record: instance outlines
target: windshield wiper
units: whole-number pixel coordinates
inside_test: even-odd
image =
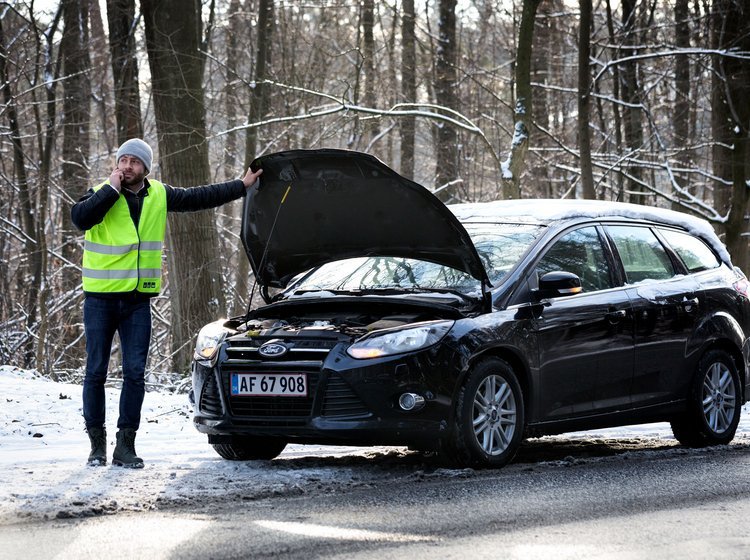
[[[455,289],[447,288],[428,287],[416,286],[412,288],[408,288],[407,290],[428,293],[442,293],[454,295],[470,303],[476,303],[482,301],[482,298],[478,296],[471,296]]]
[[[338,295],[346,295],[359,296],[372,294],[383,295],[399,295],[411,293],[437,293],[448,294],[456,296],[462,300],[472,304],[480,302],[482,298],[478,296],[471,296],[457,290],[448,288],[427,287],[417,286],[404,287],[400,286],[389,286],[387,287],[381,287],[345,289],[317,288],[312,288],[295,290],[291,295],[299,295],[310,294],[320,292],[326,292]]]
[[[412,286],[406,287],[400,286],[394,287],[367,288],[363,288],[351,290],[330,290],[334,293],[339,294],[361,295],[365,294],[398,295],[406,293],[441,293],[454,295],[465,301],[473,304],[481,301],[481,297],[473,297],[454,289],[446,288],[431,288],[419,286]]]

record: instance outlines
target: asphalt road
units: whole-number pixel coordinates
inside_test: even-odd
[[[244,500],[237,496],[166,510],[89,518],[25,523],[0,527],[0,558],[77,558],[221,559],[226,558],[448,558],[559,559],[576,558],[750,558],[750,449],[745,445],[706,450],[661,449],[616,455],[519,462],[499,471],[424,470],[407,480],[366,482],[359,486],[326,487],[322,492]]]

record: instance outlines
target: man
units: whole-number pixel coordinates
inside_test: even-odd
[[[72,221],[85,235],[83,263],[84,317],[87,359],[83,390],[83,413],[91,445],[88,466],[104,466],[107,461],[107,445],[105,425],[105,383],[114,333],[119,332],[122,356],[123,381],[119,405],[118,431],[112,461],[114,465],[132,468],[143,468],[143,460],[136,455],[134,444],[144,397],[144,380],[151,333],[150,299],[160,292],[162,251],[168,211],[184,212],[212,208],[242,197],[263,171],[248,170],[242,180],[186,189],[172,187],[146,177],[152,168],[152,149],[142,139],[130,139],[120,146],[116,155],[116,167],[108,180],[90,189],[72,208]]]

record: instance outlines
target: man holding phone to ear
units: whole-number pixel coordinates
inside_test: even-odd
[[[105,393],[104,389],[114,334],[119,333],[122,353],[123,383],[120,396],[117,440],[112,461],[114,465],[140,469],[145,465],[135,452],[134,443],[145,392],[145,369],[149,348],[151,329],[150,299],[160,293],[162,252],[168,211],[185,212],[213,208],[242,197],[263,172],[248,170],[241,180],[190,188],[173,187],[146,177],[152,168],[153,156],[150,146],[141,139],[129,139],[118,148],[115,167],[108,180],[93,187],[73,206],[71,215],[74,225],[85,232],[83,263],[84,319],[87,359],[83,390],[83,413],[91,447],[87,465],[102,466],[107,464],[107,444],[105,424]]]

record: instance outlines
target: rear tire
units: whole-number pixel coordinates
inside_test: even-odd
[[[681,444],[690,447],[702,447],[714,445],[728,444],[734,437],[739,422],[741,409],[741,387],[739,375],[734,360],[727,352],[718,349],[707,352],[698,363],[695,377],[688,400],[688,410],[682,415],[672,420],[671,425],[674,436]]]
[[[246,437],[237,437],[230,443],[211,444],[214,449],[222,458],[235,461],[258,460],[269,460],[279,456],[286,446],[286,441],[273,438],[255,437],[250,436]]]
[[[513,458],[521,443],[525,424],[525,413],[523,393],[520,384],[512,367],[504,360],[497,358],[489,358],[477,364],[469,374],[459,394],[457,405],[455,425],[451,439],[448,443],[445,455],[452,463],[458,466],[499,468],[505,465]]]

